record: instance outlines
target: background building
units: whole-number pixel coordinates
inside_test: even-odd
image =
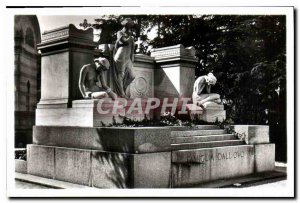
[[[16,15],[15,18],[14,30],[15,52],[15,147],[25,147],[27,144],[32,142],[32,127],[35,122],[35,109],[40,97],[40,71],[41,73],[40,56],[37,50],[37,44],[41,42],[41,38],[40,29],[37,17],[34,15]]]

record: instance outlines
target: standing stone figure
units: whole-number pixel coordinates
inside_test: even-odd
[[[215,76],[211,73],[210,73],[207,75],[201,76],[197,78],[194,84],[193,91],[192,100],[193,98],[193,103],[199,106],[200,106],[204,107],[207,102],[212,103],[221,104],[220,96],[219,94],[211,93],[211,86],[216,84],[217,80]],[[206,93],[203,93],[203,91],[206,91]]]
[[[110,97],[113,99],[117,99],[117,95],[107,86],[105,81],[104,78],[104,71],[108,70],[110,65],[108,59],[104,58],[99,57],[101,58],[96,58],[92,64],[88,64],[83,66],[80,72],[79,81],[79,88],[82,95],[84,99],[99,99],[103,98]],[[101,86],[101,87],[96,83],[99,82]]]
[[[122,22],[123,29],[117,32],[117,39],[115,45],[113,57],[114,64],[113,65],[113,73],[114,89],[117,95],[124,98],[127,98],[126,94],[125,96],[126,89],[130,83],[134,80],[135,77],[134,77],[132,69],[134,57],[134,39],[132,36],[132,30],[131,30],[134,25],[134,22],[129,18],[124,19]]]

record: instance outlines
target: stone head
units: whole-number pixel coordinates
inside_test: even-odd
[[[94,60],[96,66],[96,70],[99,71],[101,69],[105,71],[109,70],[110,65],[109,61],[105,58],[101,57],[97,58]]]
[[[208,85],[215,85],[217,81],[216,77],[212,74],[214,73],[209,73],[206,78],[206,83],[207,81]]]

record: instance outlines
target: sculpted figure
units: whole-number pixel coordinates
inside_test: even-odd
[[[134,39],[132,36],[132,32],[131,30],[134,25],[134,23],[130,18],[126,18],[126,19],[122,21],[123,29],[117,32],[117,38],[114,50],[113,59],[114,63],[113,67],[114,89],[116,93],[118,96],[126,98],[125,92],[128,85],[134,80],[134,76],[132,70],[132,65],[134,58]]]
[[[83,66],[80,72],[79,81],[79,88],[82,95],[84,99],[99,99],[103,98],[110,97],[113,99],[117,99],[117,95],[107,86],[105,81],[104,78],[104,72],[108,70],[110,65],[108,59],[104,58],[99,57],[101,58],[96,58],[92,64],[88,64]],[[100,83],[101,86],[98,86],[97,82]]]
[[[217,80],[215,76],[211,73],[210,73],[207,75],[201,76],[197,78],[194,84],[192,97],[193,99],[193,103],[199,105],[197,106],[202,106],[206,104],[204,103],[211,102],[221,104],[220,96],[219,94],[211,93],[211,86],[216,84]],[[206,94],[205,92],[206,90]]]

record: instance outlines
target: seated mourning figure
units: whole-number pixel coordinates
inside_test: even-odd
[[[211,73],[210,73],[207,75],[201,76],[197,78],[194,84],[193,91],[192,100],[193,98],[193,103],[199,106],[206,108],[207,106],[216,105],[220,105],[221,103],[220,96],[219,94],[211,93],[211,86],[216,84],[217,80],[215,76]]]
[[[94,60],[94,63],[85,65],[81,68],[79,79],[79,88],[82,95],[84,99],[98,99],[110,97],[113,99],[117,99],[117,95],[112,91],[110,87],[107,86],[104,77],[104,72],[108,70],[110,66],[110,65],[109,61],[105,58],[99,57]]]

